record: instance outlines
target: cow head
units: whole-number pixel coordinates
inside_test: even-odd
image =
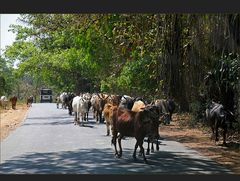
[[[101,111],[103,110],[109,96],[110,95],[104,95],[101,93],[102,94],[97,94],[97,95],[99,99],[99,107]]]
[[[132,97],[125,95],[123,95],[121,99],[121,101],[119,106],[124,107],[130,110],[132,109],[134,103],[134,99]]]

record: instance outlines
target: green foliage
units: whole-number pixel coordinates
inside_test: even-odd
[[[11,67],[5,59],[0,57],[0,96],[3,95],[9,96],[12,92],[12,88],[14,87],[15,83],[16,82],[14,69]]]
[[[228,108],[233,111],[234,93],[236,91],[240,75],[239,76],[240,68],[240,63],[239,55],[227,55],[229,56],[225,56],[216,62],[214,67],[213,70],[209,71],[208,74],[205,79],[206,79],[206,94],[208,95],[208,99],[218,101],[225,105]]]
[[[22,14],[20,19],[24,22],[26,26],[13,25],[11,30],[17,34],[16,42],[5,51],[5,56],[8,64],[13,65],[15,61],[19,61],[16,73],[18,77],[32,77],[34,90],[43,85],[52,86],[57,92],[66,91],[100,91],[137,96],[144,96],[151,99],[173,97],[179,103],[181,111],[190,111],[194,112],[203,111],[202,103],[199,99],[199,90],[205,91],[211,99],[216,92],[215,97],[222,97],[228,105],[225,97],[230,91],[236,92],[236,86],[239,79],[239,39],[236,28],[239,20],[239,16],[222,14],[207,14],[203,15],[197,14]],[[214,84],[210,86],[203,85],[204,76],[210,70],[215,77]],[[231,56],[223,57],[219,62],[218,59],[223,55],[227,55],[232,52]],[[228,68],[222,68],[223,63]]]

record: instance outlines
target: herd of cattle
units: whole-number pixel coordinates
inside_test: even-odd
[[[91,93],[84,93],[76,96],[72,93],[67,93],[65,92],[56,98],[57,109],[60,103],[62,104],[62,108],[68,109],[70,116],[74,111],[74,125],[84,125],[84,122],[88,122],[88,113],[91,107],[93,111],[93,117],[97,123],[106,123],[106,136],[112,135],[112,139],[111,141],[115,149],[115,156],[120,158],[122,155],[122,150],[121,141],[123,137],[135,137],[136,141],[133,154],[134,160],[136,157],[136,151],[139,146],[140,150],[140,153],[143,157],[144,161],[147,162],[145,155],[143,145],[144,139],[146,136],[148,143],[146,154],[149,154],[150,150],[149,146],[151,145],[151,151],[155,150],[153,144],[156,143],[156,149],[159,150],[158,139],[160,138],[159,133],[159,127],[161,123],[169,125],[172,119],[172,115],[176,108],[176,103],[170,99],[159,99],[155,100],[150,103],[139,97],[134,98],[127,95],[122,95],[124,96],[99,93],[89,94]],[[220,104],[213,102],[206,110],[206,121],[211,126],[213,134],[216,136],[215,140],[218,141],[218,129],[220,126],[223,130],[223,144],[226,144],[226,137],[227,129],[232,127],[232,123],[236,121],[232,112],[228,111]],[[117,142],[118,140],[119,150],[117,148]]]
[[[91,107],[94,115],[93,116],[97,123],[106,123],[106,136],[112,135],[112,144],[114,145],[116,157],[122,157],[122,150],[121,141],[123,137],[135,137],[136,141],[133,154],[133,158],[136,158],[136,148],[140,148],[140,154],[142,155],[145,162],[147,161],[145,155],[143,145],[144,138],[146,137],[148,142],[148,146],[146,154],[149,154],[150,150],[150,142],[151,144],[151,151],[154,151],[154,143],[156,143],[156,149],[159,150],[158,139],[160,138],[159,133],[159,127],[161,123],[166,125],[171,123],[173,113],[176,109],[176,103],[171,99],[157,99],[151,102],[148,102],[142,98],[138,97],[134,98],[127,95],[122,95],[124,96],[99,93],[84,93],[76,96],[75,94],[65,92],[56,98],[56,104],[58,109],[61,102],[61,104],[63,109],[68,109],[69,116],[74,112],[74,125],[84,125],[84,122],[88,122],[88,114]],[[205,115],[205,121],[212,128],[212,133],[215,137],[215,141],[219,141],[219,128],[223,128],[223,145],[226,145],[226,137],[227,131],[233,127],[232,123],[238,123],[235,118],[232,112],[224,108],[225,107],[221,104],[213,102],[206,108]],[[9,102],[10,101],[12,105],[12,109],[16,109],[17,97],[12,95],[8,100],[6,96],[1,96],[0,101],[0,105],[2,109],[6,109]],[[27,106],[30,107],[33,102],[33,96],[31,96],[26,99]],[[117,142],[118,140],[119,150],[117,148]]]
[[[62,108],[68,109],[68,112],[71,116],[74,112],[74,125],[83,125],[84,127],[84,122],[88,122],[88,113],[91,107],[93,112],[93,117],[97,123],[106,123],[106,136],[112,135],[112,143],[115,148],[115,155],[120,158],[122,155],[121,139],[126,136],[135,137],[137,141],[135,146],[134,157],[136,159],[136,149],[140,146],[140,152],[143,156],[145,162],[146,160],[143,145],[144,138],[147,137],[148,139],[148,144],[147,155],[150,151],[149,146],[151,142],[152,144],[151,148],[153,151],[153,142],[158,143],[159,135],[159,126],[161,122],[164,124],[169,124],[172,118],[172,114],[176,106],[173,100],[169,100],[159,99],[154,102],[148,103],[140,97],[134,98],[127,95],[120,96],[120,95],[103,94],[103,93],[96,94],[84,93],[76,96],[72,93],[67,93],[63,92],[60,96],[56,98],[56,104],[58,109],[61,102]],[[119,146],[119,152],[117,149],[117,139]],[[159,149],[159,145],[156,143],[157,150]]]

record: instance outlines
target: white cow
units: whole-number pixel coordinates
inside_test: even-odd
[[[72,104],[73,112],[75,113],[74,124],[76,124],[80,125],[80,116],[82,120],[82,125],[84,125],[84,123],[83,123],[85,115],[88,111],[88,101],[84,99],[85,98],[81,96],[77,96],[73,98]]]
[[[67,95],[67,94],[68,93],[65,92],[61,93],[59,97],[62,104],[62,108],[66,109],[67,107],[65,100],[65,99]]]
[[[1,105],[3,109],[7,109],[7,106],[9,101],[8,101],[6,96],[1,96],[0,101],[0,105]]]
[[[90,109],[91,105],[91,99],[92,95],[89,93],[85,93],[83,94],[82,94],[84,101],[86,101],[88,105],[88,110],[84,117],[86,119],[87,119],[88,122],[88,113]]]

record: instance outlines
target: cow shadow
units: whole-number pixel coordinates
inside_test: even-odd
[[[95,126],[89,124],[89,123],[83,122],[85,123],[81,123],[76,126],[89,128],[94,128]]]
[[[22,126],[45,126],[50,125],[54,126],[63,125],[74,124],[71,122],[73,122],[71,118],[67,117],[31,117],[26,119]]]
[[[40,153],[28,153],[14,157],[1,163],[0,173],[5,174],[12,174],[10,173],[19,174],[231,174],[230,171],[218,165],[214,161],[198,158],[192,158],[179,152],[173,152],[159,151],[153,154],[146,156],[148,160],[148,164],[144,163],[142,157],[137,157],[136,161],[132,157],[133,149],[123,149],[123,154],[121,158],[115,158],[113,148],[104,148],[100,149],[92,148],[90,149],[79,149],[72,151],[63,151]]]

